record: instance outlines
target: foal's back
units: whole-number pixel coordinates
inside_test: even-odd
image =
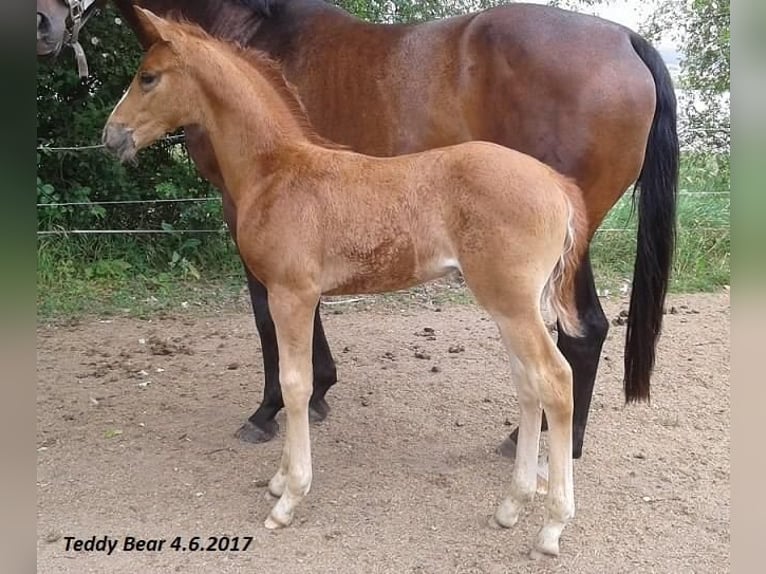
[[[539,266],[549,274],[552,263],[561,253],[569,210],[567,191],[574,187],[565,178],[537,160],[513,150],[487,142],[472,142],[391,158],[380,158],[305,144],[284,159],[280,173],[240,221],[257,222],[262,250],[253,260],[281,251],[308,251],[321,262],[322,292],[331,294],[381,292],[406,288],[441,276],[480,259],[483,253],[499,249],[511,257],[516,249],[519,257],[525,257],[532,243],[543,237],[552,247],[550,256],[542,252]],[[270,238],[279,236],[281,244],[272,244]],[[288,239],[278,230],[291,229]]]

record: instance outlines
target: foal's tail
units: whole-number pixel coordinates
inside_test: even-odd
[[[575,286],[576,273],[587,250],[588,244],[588,227],[584,200],[580,188],[570,179],[560,176],[559,182],[568,204],[569,212],[566,235],[562,254],[546,284],[543,293],[543,300],[549,303],[556,312],[559,324],[565,333],[573,337],[582,336],[582,328],[576,303]]]

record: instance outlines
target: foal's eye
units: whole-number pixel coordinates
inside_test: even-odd
[[[148,88],[155,84],[158,79],[159,75],[149,72],[140,72],[139,79],[140,83],[143,88]]]

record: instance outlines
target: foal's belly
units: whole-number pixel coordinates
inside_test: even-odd
[[[366,262],[344,260],[333,262],[324,269],[321,293],[331,295],[346,295],[384,293],[410,288],[460,270],[460,265],[456,258],[442,254],[423,259],[411,258],[412,253],[408,253],[399,258]]]

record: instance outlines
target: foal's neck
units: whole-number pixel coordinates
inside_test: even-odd
[[[191,66],[199,86],[200,101],[198,105],[199,122],[209,136],[228,192],[236,206],[244,192],[250,190],[275,170],[277,157],[288,150],[309,142],[303,127],[276,87],[250,63],[235,56],[215,51],[209,64],[202,63]]]

